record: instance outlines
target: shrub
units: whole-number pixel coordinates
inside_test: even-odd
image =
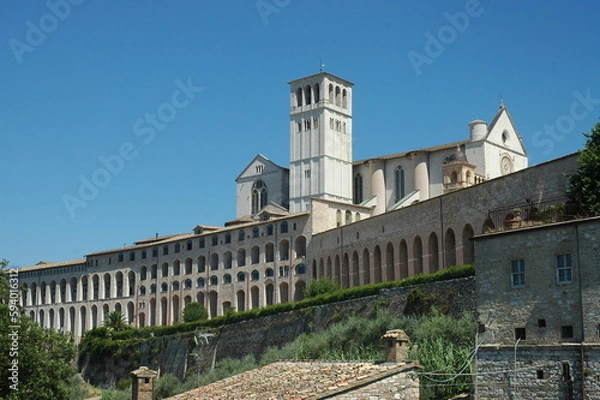
[[[310,298],[315,297],[319,295],[336,292],[340,289],[339,285],[336,282],[329,278],[321,278],[323,279],[313,281],[309,286],[304,289],[304,298]]]
[[[183,318],[184,322],[189,322],[204,321],[208,319],[208,311],[204,306],[197,302],[191,302],[185,306],[183,313]]]

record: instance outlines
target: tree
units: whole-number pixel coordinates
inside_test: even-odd
[[[71,387],[72,379],[76,372],[71,363],[74,359],[76,351],[72,338],[40,327],[24,314],[23,310],[17,302],[22,290],[18,286],[18,270],[7,269],[9,262],[3,259],[0,263],[0,369],[3,373],[0,382],[0,398],[10,400],[70,399],[72,391]]]
[[[130,327],[125,317],[121,311],[114,311],[109,313],[103,323],[105,327],[112,330],[116,332],[124,330]]]
[[[340,289],[339,285],[336,282],[329,278],[322,278],[322,279],[314,281],[304,290],[304,297],[309,298],[317,296],[321,294],[331,293],[336,291]]]
[[[568,175],[569,183],[567,206],[569,214],[576,214],[571,210],[578,210],[577,214],[585,216],[591,216],[600,215],[600,123],[597,123],[590,133],[584,133],[586,140],[585,147],[580,153],[578,160],[578,168],[576,173]]]
[[[208,311],[204,306],[197,302],[191,302],[186,305],[183,312],[183,316],[184,322],[188,322],[203,321],[208,319]]]

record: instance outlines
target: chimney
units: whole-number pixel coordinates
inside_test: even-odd
[[[409,337],[403,330],[397,329],[392,330],[388,330],[381,338],[384,343],[385,361],[387,363],[399,363],[408,361],[408,345]]]
[[[140,368],[130,373],[132,377],[132,400],[154,400],[154,381],[158,373],[152,370],[145,366],[141,366]]]

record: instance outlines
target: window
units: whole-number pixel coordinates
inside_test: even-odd
[[[306,273],[306,268],[305,264],[298,264],[295,268],[295,274],[297,275],[301,275]]]
[[[135,253],[136,252],[132,251],[129,254],[129,260],[131,261],[135,261]]]
[[[244,272],[240,272],[237,274],[237,278],[238,282],[242,282],[245,281],[245,274]]]
[[[526,329],[524,328],[515,328],[514,333],[515,331],[515,340],[526,340]]]
[[[538,319],[538,327],[543,328],[547,327],[546,326],[546,320],[544,319]]]
[[[124,261],[124,257],[123,253],[120,253],[118,256],[118,262],[122,262]]]
[[[146,259],[147,257],[147,252],[144,248],[144,250],[142,250],[141,255],[141,259]]]
[[[542,370],[537,370],[536,373],[537,379],[544,379],[544,371]]]
[[[232,281],[231,275],[229,274],[225,274],[223,277],[223,283],[226,284],[230,284]]]
[[[404,198],[406,194],[405,191],[405,172],[402,166],[398,166],[395,171],[395,202],[397,202],[403,198]]]
[[[211,286],[215,286],[218,285],[218,277],[214,275],[210,277],[210,284]]]
[[[174,252],[177,253],[179,253],[181,251],[181,247],[179,243],[176,243],[174,248]]]
[[[169,249],[168,245],[164,245],[163,248],[163,255],[168,255],[169,253]]]
[[[265,270],[265,276],[268,277],[273,277],[274,275],[274,270],[271,268],[269,268]]]
[[[199,241],[199,248],[205,248],[205,238],[200,238]]]
[[[252,214],[255,214],[267,205],[268,201],[268,192],[266,184],[262,180],[258,180],[253,184],[252,191],[252,211],[251,209]]]
[[[161,284],[161,292],[167,292],[168,290],[168,284],[166,282]]]
[[[566,326],[561,326],[561,339],[569,339],[573,338],[573,327],[572,325],[568,325]]]
[[[557,264],[557,281],[559,284],[564,283],[571,283],[572,281],[571,254],[567,253],[568,254],[560,254],[556,256]]]
[[[219,236],[216,235],[212,236],[211,240],[212,246],[217,246],[218,244],[218,237]]]
[[[158,257],[158,249],[156,246],[154,249],[153,247],[152,253],[152,257]]]
[[[252,234],[253,238],[258,238],[260,236],[259,233],[259,229],[258,227],[254,227],[252,231]]]
[[[274,228],[272,224],[269,224],[266,228],[267,236],[270,236],[274,234]]]
[[[318,121],[320,121],[316,118],[314,118],[313,121],[313,128],[316,129],[318,128]]]
[[[238,234],[238,241],[244,241],[245,239],[245,234],[244,230],[240,230]]]
[[[203,278],[199,278],[197,281],[197,287],[201,287],[200,288],[205,286],[205,279]]]
[[[359,204],[363,202],[363,182],[361,174],[357,174],[354,178],[354,202],[355,204]]]
[[[188,240],[186,244],[186,250],[192,250],[192,240]]]
[[[231,242],[231,233],[229,232],[225,234],[225,242],[226,244],[230,244]]]
[[[306,170],[304,172],[305,179],[309,179],[311,177],[311,173],[310,169]]]
[[[260,276],[259,271],[257,270],[253,270],[251,273],[251,280],[254,281],[259,280]]]
[[[516,288],[520,288],[525,287],[525,268],[523,258],[518,260],[511,260],[511,287]]]
[[[285,221],[281,223],[280,228],[280,232],[283,233],[288,233],[288,225],[287,221]]]

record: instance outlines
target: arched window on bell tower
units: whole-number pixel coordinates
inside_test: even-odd
[[[361,174],[360,173],[355,175],[354,179],[354,183],[353,187],[354,191],[354,204],[358,204],[362,203],[363,199],[363,182]]]
[[[404,198],[406,194],[405,191],[405,172],[402,166],[398,166],[395,171],[395,181],[394,179],[395,186],[395,202],[397,202],[403,198]]]
[[[268,192],[267,187],[262,180],[258,180],[254,182],[252,190],[252,209],[251,213],[255,214],[267,205],[268,201]]]

